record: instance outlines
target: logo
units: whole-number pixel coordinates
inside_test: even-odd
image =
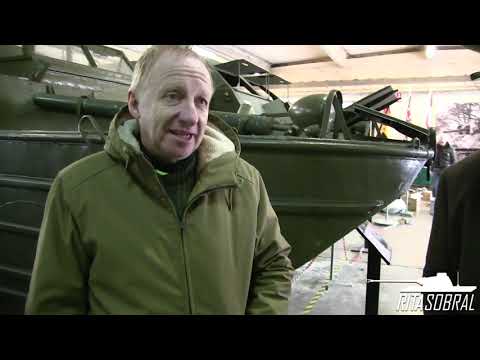
[[[446,273],[440,273],[433,277],[424,278],[414,281],[372,280],[368,279],[367,283],[377,282],[380,283],[408,283],[415,284],[401,291],[399,301],[397,305],[396,311],[401,312],[438,311],[446,312],[451,311],[475,311],[473,304],[476,286],[454,286]]]

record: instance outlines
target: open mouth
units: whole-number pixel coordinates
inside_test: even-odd
[[[186,140],[189,140],[193,138],[194,134],[191,133],[187,131],[179,130],[174,130],[173,129],[169,130],[169,132],[176,136]]]

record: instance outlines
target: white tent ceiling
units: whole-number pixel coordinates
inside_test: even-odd
[[[304,45],[270,45],[266,46],[262,45],[238,45],[238,48],[250,53],[254,56],[258,57],[271,64],[270,65],[274,64],[316,59],[325,58],[328,56],[324,50],[320,46]]]
[[[194,49],[203,56],[210,57],[220,62],[238,59],[244,59],[291,82],[289,89],[290,95],[295,97],[295,93],[304,95],[310,92],[320,92],[333,87],[345,92],[371,92],[380,86],[393,85],[408,90],[426,91],[431,90],[436,91],[471,90],[478,91],[480,86],[470,80],[469,75],[480,70],[480,54],[457,45],[441,45],[433,47],[429,46],[432,51],[427,54],[425,45],[195,45]],[[132,60],[136,60],[148,45],[117,45],[116,47],[124,49]],[[281,96],[284,89],[280,88],[275,91]]]

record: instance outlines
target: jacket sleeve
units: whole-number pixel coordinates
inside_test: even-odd
[[[30,285],[25,310],[25,314],[86,314],[88,310],[88,294],[87,290],[88,272],[88,262],[86,253],[80,243],[79,232],[72,214],[65,200],[61,178],[57,176],[48,195],[39,237]]]
[[[449,222],[448,186],[448,179],[445,172],[440,177],[437,194],[435,202],[434,215],[426,257],[425,266],[423,272],[424,277],[434,276],[440,272],[446,272],[451,278],[455,279],[455,271],[457,270],[452,268],[452,258],[455,252],[449,239],[449,234],[448,227],[452,225]]]
[[[257,217],[257,241],[253,266],[253,272],[246,314],[259,314],[270,315],[287,314],[293,273],[293,268],[290,260],[288,257],[291,247],[281,234],[278,219],[270,203],[266,189],[260,174],[259,177],[259,191],[260,196]]]

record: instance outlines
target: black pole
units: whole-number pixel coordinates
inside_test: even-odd
[[[331,255],[330,272],[330,280],[334,279],[333,278],[333,269],[334,253],[334,243],[331,247]]]
[[[379,280],[381,271],[381,257],[379,252],[371,242],[368,242],[368,248],[369,252],[368,254],[367,275],[367,279],[374,280]],[[378,315],[379,296],[379,292],[380,284],[377,282],[371,282],[366,284],[366,294],[365,315]]]

